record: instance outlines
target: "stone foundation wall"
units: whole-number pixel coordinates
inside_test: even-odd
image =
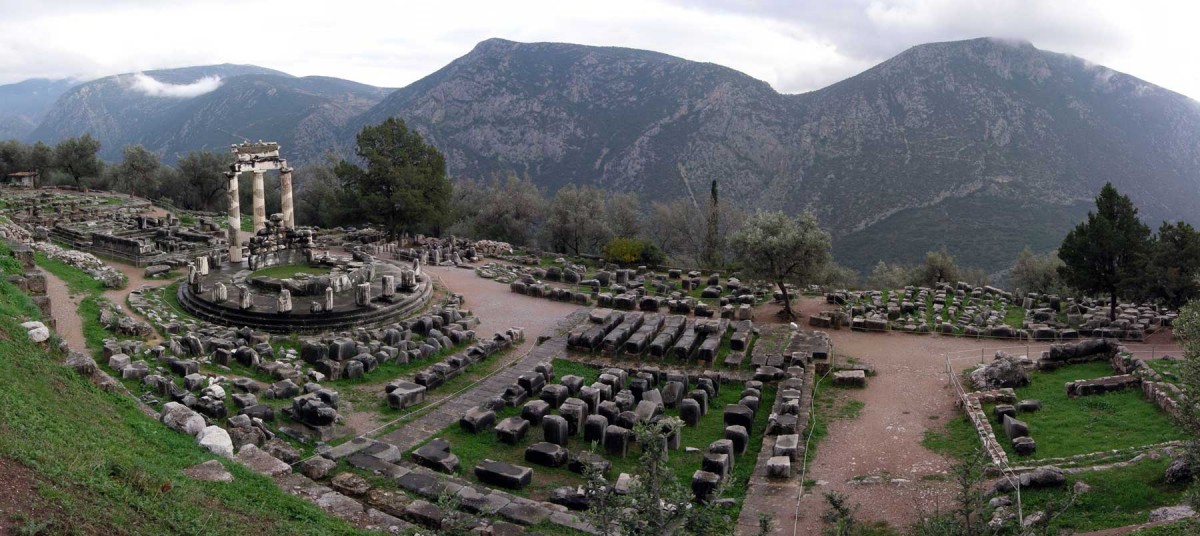
[[[997,439],[991,423],[983,409],[983,403],[1016,403],[1015,392],[1010,388],[994,390],[969,392],[964,395],[960,403],[976,430],[981,440],[983,447],[995,466],[1000,467],[1008,465],[1008,455]]]

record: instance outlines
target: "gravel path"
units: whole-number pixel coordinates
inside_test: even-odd
[[[50,272],[43,270],[47,283],[47,293],[51,302],[51,312],[56,324],[55,330],[73,351],[86,352],[86,341],[83,334],[81,319],[77,310],[79,303],[84,296],[71,294],[66,283]]]
[[[865,405],[856,419],[830,421],[828,436],[813,449],[807,479],[817,484],[805,490],[796,518],[798,485],[779,495],[754,495],[755,504],[747,503],[746,508],[772,513],[777,525],[774,534],[821,534],[821,514],[827,511],[823,493],[833,491],[848,495],[850,504],[859,504],[858,519],[866,521],[885,521],[900,528],[917,521],[922,512],[952,508],[953,484],[937,479],[951,468],[952,462],[920,445],[925,431],[943,426],[947,420],[958,416],[953,388],[948,385],[945,370],[945,353],[965,356],[953,364],[958,371],[979,362],[979,354],[989,358],[997,347],[1013,347],[1011,353],[1038,355],[1046,344],[1025,345],[1017,341],[914,335],[894,332],[870,333],[828,329],[838,360],[853,357],[876,367],[877,375],[868,379],[868,389],[839,391],[839,395],[862,401]],[[1147,351],[1153,346],[1161,356],[1164,344],[1170,344],[1169,335],[1162,333],[1150,338],[1146,344],[1127,344],[1133,351]],[[803,298],[798,305],[804,316],[828,307],[823,298]],[[768,305],[756,309],[756,322],[769,322],[778,307]],[[865,477],[878,477],[878,483],[854,482]]]
[[[519,356],[533,347],[538,336],[554,328],[559,321],[579,308],[578,305],[530,297],[512,293],[507,285],[479,277],[471,269],[426,266],[421,269],[438,280],[452,292],[462,294],[465,299],[464,306],[480,318],[480,324],[476,329],[477,335],[482,338],[515,327],[525,328],[526,341],[514,351]]]

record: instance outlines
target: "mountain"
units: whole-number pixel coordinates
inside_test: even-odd
[[[68,79],[30,79],[14,84],[0,85],[0,139],[21,139],[34,130],[58,97],[76,83]]]
[[[1107,180],[1132,197],[1151,226],[1164,219],[1200,222],[1200,104],[1174,92],[1072,56],[1040,50],[1028,43],[984,39],[918,45],[854,77],[806,94],[780,94],[765,83],[728,68],[643,50],[490,39],[422,80],[393,91],[331,78],[300,78],[254,66],[222,65],[158,71],[109,77],[75,86],[62,95],[27,139],[55,140],[88,132],[102,139],[104,158],[117,161],[123,144],[140,143],[172,160],[180,153],[203,148],[220,150],[241,138],[278,140],[291,163],[313,162],[330,150],[347,157],[362,126],[399,116],[445,153],[451,174],[460,178],[481,178],[511,173],[526,175],[551,192],[571,182],[636,193],[646,202],[686,197],[703,204],[711,180],[719,180],[722,200],[751,209],[812,210],[833,235],[836,259],[866,272],[879,260],[918,262],[927,251],[945,247],[966,265],[997,271],[1007,267],[1026,244],[1041,252],[1055,248],[1069,229],[1084,217],[1095,195]]]
[[[290,162],[316,161],[329,151],[344,152],[339,135],[345,123],[381,100],[389,90],[329,77],[299,77],[255,66],[226,64],[111,76],[82,84],[62,95],[38,128],[27,138],[51,142],[89,132],[102,141],[101,158],[119,160],[124,145],[140,144],[162,155],[167,162],[173,162],[182,153],[203,149],[221,152],[242,139],[268,139],[282,143]]]
[[[435,73],[390,95],[352,124],[349,131],[392,115],[402,117],[444,152],[456,176],[479,177],[508,172],[528,175],[551,191],[566,183],[590,183],[612,191],[637,191],[644,201],[703,195],[710,180],[719,180],[723,198],[750,208],[813,211],[833,234],[837,259],[865,271],[878,260],[916,262],[929,250],[946,247],[965,263],[995,271],[1006,267],[1025,245],[1051,250],[1082,216],[1101,185],[1109,180],[1141,206],[1145,220],[1196,219],[1200,206],[1200,111],[1195,101],[1127,75],[1066,55],[1039,50],[1027,43],[980,39],[917,46],[857,76],[820,90],[798,95],[781,95],[762,82],[727,68],[639,50],[550,43],[526,44],[492,38]]]

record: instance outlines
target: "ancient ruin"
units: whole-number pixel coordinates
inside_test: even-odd
[[[546,527],[564,531],[593,531],[586,475],[597,470],[618,494],[639,487],[639,431],[678,422],[677,432],[662,438],[675,476],[696,505],[716,505],[749,534],[760,511],[798,525],[773,497],[809,501],[814,471],[826,471],[810,451],[814,422],[837,427],[831,408],[865,396],[869,408],[914,429],[937,426],[922,399],[945,402],[952,398],[988,461],[987,491],[1000,503],[1020,501],[1017,488],[1058,490],[1087,473],[1177,456],[1181,439],[1169,421],[1182,405],[1175,360],[1144,341],[1169,332],[1178,312],[1150,305],[1125,304],[1114,322],[1098,301],[959,284],[863,291],[807,288],[808,330],[770,316],[781,298],[775,286],[733,274],[676,267],[624,265],[453,237],[389,236],[377,228],[298,228],[289,202],[291,174],[275,143],[235,145],[226,226],[219,215],[159,210],[143,199],[63,190],[6,190],[0,234],[25,271],[8,279],[31,297],[43,318],[21,324],[30,340],[49,345],[55,326],[47,275],[37,271],[38,252],[117,290],[139,277],[142,286],[118,291],[124,300],[99,299],[97,323],[109,336],[94,356],[72,349],[70,366],[113,390],[129,394],[170,429],[190,437],[206,452],[241,463],[360,526],[440,528],[452,515],[437,506],[444,490],[453,490],[461,514],[477,527]],[[818,485],[843,489],[886,486],[935,494],[946,492],[925,461],[898,475],[876,471]],[[909,375],[913,364],[887,361],[898,338],[920,340],[917,335],[971,346],[961,354],[929,355],[928,384]],[[870,397],[882,375],[898,373],[921,388],[884,408]],[[253,233],[240,239],[237,174],[254,173]],[[268,170],[280,171],[284,213],[263,214],[262,181]],[[884,442],[816,451],[816,458],[877,453],[900,447]],[[1096,406],[1090,422],[1108,436],[1057,424]],[[233,479],[223,468],[202,464],[187,469],[196,478]],[[997,524],[1019,517],[1013,507],[988,510]],[[1128,440],[1120,434],[1135,417],[1142,436]],[[862,337],[878,339],[879,353],[862,353]],[[1082,446],[1063,446],[1063,436],[1087,436]],[[857,350],[852,354],[836,346],[847,334]],[[908,452],[923,448],[890,439]],[[1184,468],[1175,467],[1170,478],[1184,479]]]

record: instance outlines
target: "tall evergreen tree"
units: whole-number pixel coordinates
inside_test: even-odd
[[[1163,222],[1150,246],[1149,265],[1143,286],[1145,297],[1159,301],[1171,307],[1180,307],[1190,300],[1200,296],[1200,233],[1188,223],[1180,222],[1172,224]]]
[[[718,265],[717,252],[717,246],[719,222],[719,206],[717,180],[711,182],[710,202],[707,220],[707,228],[705,237],[703,257],[703,262],[710,267],[714,267]]]
[[[335,168],[336,175],[356,198],[366,221],[381,224],[392,236],[405,232],[440,232],[450,213],[451,184],[446,174],[446,164],[443,155],[434,147],[425,143],[420,134],[407,128],[403,120],[393,117],[376,126],[366,126],[358,135],[356,153],[366,164],[366,169],[346,161],[341,161]]]
[[[1140,279],[1145,268],[1150,230],[1138,217],[1138,211],[1128,196],[1120,194],[1107,182],[1096,199],[1096,211],[1088,213],[1087,220],[1069,232],[1059,249],[1059,256],[1065,264],[1059,270],[1065,281],[1074,288],[1087,293],[1107,295],[1110,299],[1110,319],[1115,320],[1118,295],[1129,291]]]

